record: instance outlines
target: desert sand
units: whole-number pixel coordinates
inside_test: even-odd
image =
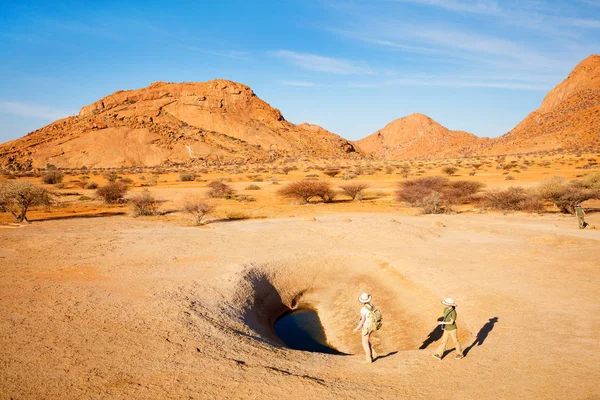
[[[477,214],[413,216],[394,213],[314,212],[313,217],[277,218],[213,223],[203,227],[186,226],[174,221],[123,216],[38,222],[18,228],[0,229],[0,366],[0,398],[294,398],[471,399],[542,398],[589,399],[597,397],[599,308],[598,304],[600,231],[577,229],[573,216]],[[271,326],[282,311],[307,304],[318,311],[329,343],[348,355],[329,355],[287,349],[274,334]],[[440,362],[430,356],[437,342],[423,348],[441,313],[440,299],[451,295],[458,303],[459,336],[468,354],[462,361],[454,360],[453,353]],[[384,315],[384,326],[374,337],[375,348],[382,357],[370,365],[362,364],[359,334],[352,334],[360,306],[355,298],[363,291],[370,292]],[[589,223],[600,225],[599,214],[592,214]]]

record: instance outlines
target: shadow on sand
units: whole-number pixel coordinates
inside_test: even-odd
[[[421,350],[426,349],[429,345],[438,340],[442,337],[443,333],[443,331],[440,325],[437,325],[429,334],[427,338],[422,344],[419,348]],[[437,321],[442,321],[443,317],[439,317]]]
[[[386,358],[390,356],[394,355],[398,353],[398,351],[393,351],[383,355],[379,355],[373,360],[375,361]]]
[[[498,321],[498,317],[494,317],[489,319],[479,331],[475,340],[471,345],[464,349],[463,353],[465,356],[470,352],[473,347],[482,345],[488,336],[491,331],[493,330],[494,326]]]

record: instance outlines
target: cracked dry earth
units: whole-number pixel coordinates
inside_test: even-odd
[[[85,398],[153,398],[234,399],[297,398],[468,399],[597,398],[598,361],[600,234],[597,230],[580,231],[572,218],[553,215],[540,216],[500,215],[409,216],[355,214],[330,214],[313,221],[298,218],[238,221],[197,228],[154,219],[120,217],[39,222],[18,229],[0,229],[0,399]],[[329,343],[350,356],[330,355],[286,349],[273,333],[272,324],[283,311],[306,304],[318,310]],[[458,304],[460,339],[469,350],[465,359],[456,361],[451,353],[441,362],[430,357],[436,342],[422,349],[441,312],[440,298],[453,296]],[[362,364],[360,337],[352,333],[360,307],[355,297],[363,291],[370,292],[384,316],[384,327],[374,337],[375,348],[382,357],[370,365]],[[488,320],[498,318],[490,331]]]

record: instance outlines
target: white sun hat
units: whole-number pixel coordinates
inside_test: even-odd
[[[372,297],[370,294],[366,293],[362,293],[359,297],[358,300],[362,303],[367,303],[371,301]]]
[[[444,305],[457,307],[457,305],[452,298],[449,297],[444,300],[440,302]]]

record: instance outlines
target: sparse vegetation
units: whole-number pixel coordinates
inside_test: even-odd
[[[132,212],[133,216],[148,216],[157,215],[159,212],[158,208],[160,203],[148,189],[144,189],[142,192],[133,196],[129,200],[129,202],[132,207]]]
[[[52,169],[43,174],[41,178],[43,183],[48,184],[57,184],[62,182],[65,174],[60,171],[55,169]]]
[[[31,206],[47,205],[50,204],[50,192],[44,188],[39,187],[22,180],[16,180],[13,182],[8,182],[0,183],[0,211],[9,212],[13,215],[18,223],[25,221],[29,222],[26,215]]]
[[[212,198],[223,198],[228,196],[232,196],[235,194],[235,190],[228,185],[220,181],[214,181],[208,184],[209,189],[208,196]]]
[[[357,182],[355,183],[351,183],[344,185],[340,186],[344,194],[348,195],[353,200],[362,200],[364,190],[370,186],[364,183]]]
[[[179,177],[179,180],[182,182],[188,182],[193,181],[196,179],[196,175],[194,173],[186,172],[182,172]]]
[[[421,207],[425,213],[440,213],[450,210],[452,205],[468,202],[472,200],[473,196],[479,192],[484,186],[482,183],[470,181],[459,181],[451,182],[446,178],[437,176],[425,177],[404,181],[400,183],[400,189],[396,191],[396,200],[406,202],[412,206]]]
[[[249,185],[244,189],[247,190],[260,190],[260,186],[252,184],[250,185]]]
[[[458,170],[458,168],[450,166],[448,166],[443,168],[442,167],[442,172],[448,175],[449,176],[453,176]]]
[[[114,182],[106,185],[97,189],[96,194],[103,199],[106,203],[110,204],[114,204],[123,202],[123,196],[127,193],[128,189],[127,185],[119,182]]]
[[[196,225],[201,225],[206,216],[213,212],[215,208],[214,206],[203,201],[199,199],[187,199],[184,204],[183,211],[191,215],[193,218]]]
[[[520,187],[510,187],[503,190],[491,190],[485,193],[481,199],[481,204],[484,208],[488,208],[505,212],[512,211],[541,212],[543,211],[543,202],[540,196],[533,190],[527,189]]]
[[[332,189],[330,183],[323,181],[308,181],[305,180],[293,182],[278,190],[277,194],[283,197],[296,199],[307,203],[312,199],[316,197],[325,202],[331,202],[335,196],[335,193]]]
[[[595,198],[600,198],[600,185],[596,182],[600,179],[594,175],[583,180],[575,180],[567,182],[564,178],[558,177],[553,177],[541,183],[538,187],[538,192],[541,197],[553,203],[561,212],[573,214],[575,205],[580,202]]]

